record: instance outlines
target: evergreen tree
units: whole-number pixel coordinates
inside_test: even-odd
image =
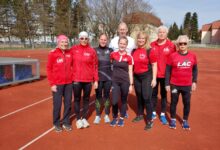
[[[183,30],[183,26],[181,24],[179,31],[179,35],[183,35],[184,34]]]
[[[195,41],[197,42],[199,40],[198,27],[198,17],[196,12],[194,12],[192,16],[191,23],[191,37],[190,38]]]
[[[172,40],[176,40],[179,35],[179,30],[177,25],[174,21],[174,24],[171,26],[170,26],[168,34],[168,38]]]
[[[191,37],[191,13],[189,12],[187,12],[184,19],[183,28],[183,33],[187,35],[189,36],[187,37]]]

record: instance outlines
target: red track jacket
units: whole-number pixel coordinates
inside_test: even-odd
[[[165,44],[161,45],[158,45],[158,44],[157,40],[151,43],[152,50],[155,50],[157,54],[157,78],[165,78],[165,72],[167,60],[169,58],[170,54],[171,54],[176,51],[175,45],[169,40],[167,39]]]
[[[73,76],[72,80],[75,82],[89,82],[98,81],[98,63],[97,56],[95,50],[88,45],[84,46],[80,45],[76,45],[71,48],[71,52],[73,56]]]
[[[68,84],[72,82],[72,65],[73,67],[72,60],[73,60],[72,55],[70,51],[71,50],[67,50],[63,51],[61,49],[57,48],[49,52],[47,66],[47,75],[49,83],[51,86],[56,85]]]

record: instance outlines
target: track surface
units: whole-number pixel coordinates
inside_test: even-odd
[[[94,90],[92,93],[90,103],[91,103],[88,120],[91,126],[89,128],[77,130],[75,126],[75,117],[73,112],[72,123],[73,131],[69,132],[55,133],[52,127],[52,101],[51,94],[46,77],[46,64],[48,51],[44,50],[32,50],[0,51],[0,57],[8,56],[13,57],[36,58],[40,60],[40,67],[41,79],[34,82],[10,86],[0,89],[0,149],[4,150],[11,149],[54,149],[97,150],[105,149],[106,150],[113,150],[117,149],[124,150],[198,150],[216,150],[220,148],[220,108],[220,63],[219,59],[220,55],[220,50],[202,49],[203,50],[196,49],[192,50],[197,54],[199,71],[198,86],[198,90],[192,93],[191,110],[189,120],[191,127],[191,132],[184,131],[181,127],[182,109],[182,103],[180,98],[177,110],[177,130],[172,130],[167,126],[162,125],[158,118],[154,121],[154,125],[151,131],[144,131],[145,122],[133,123],[130,121],[135,117],[136,103],[136,99],[134,93],[129,96],[129,118],[125,120],[125,127],[111,127],[102,120],[101,125],[95,125],[92,123],[95,117],[95,111],[93,103],[94,99]],[[167,114],[169,119],[169,103],[168,105]],[[160,109],[158,106],[158,113]]]

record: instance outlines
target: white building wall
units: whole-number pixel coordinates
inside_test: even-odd
[[[210,44],[211,42],[211,32],[209,31],[202,31],[201,42],[203,44]]]

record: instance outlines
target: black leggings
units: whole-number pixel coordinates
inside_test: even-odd
[[[127,82],[122,83],[116,82],[112,82],[112,108],[113,118],[117,118],[118,116],[118,101],[120,98],[122,103],[120,115],[124,118],[125,114],[126,114],[127,100],[129,88],[129,83]]]
[[[73,84],[74,100],[74,109],[76,116],[77,120],[82,119],[80,118],[84,118],[86,119],[88,113],[89,107],[89,100],[92,86],[91,82],[74,82]],[[80,104],[81,94],[83,90],[83,106],[82,117],[80,117]]]
[[[159,85],[160,83],[160,87],[161,103],[161,112],[165,113],[166,111],[167,97],[167,93],[165,87],[165,78],[157,78],[157,83],[155,87],[153,89],[152,97],[153,107],[153,111],[156,111],[157,103],[158,97],[157,99]]]
[[[71,105],[72,97],[72,84],[66,84],[62,85],[57,85],[57,92],[54,92],[52,93],[53,97],[53,124],[56,125],[60,125],[60,114],[62,103],[62,99],[64,96],[64,105],[63,120],[63,124],[70,124]]]
[[[134,86],[137,99],[137,104],[138,108],[137,115],[143,115],[144,113],[144,107],[146,107],[147,117],[146,115],[147,120],[151,120],[152,118],[152,99],[151,101],[152,93],[152,88],[151,84],[152,78],[152,73],[146,72],[145,73],[139,74],[135,74],[134,77]]]
[[[102,98],[104,99],[105,113],[105,114],[109,115],[110,109],[109,111],[110,105],[110,100],[109,96],[110,97],[111,81],[99,81],[98,84],[98,88],[94,91],[96,91],[96,100],[95,104],[96,110],[96,115],[99,116],[101,115],[100,109],[101,109]],[[102,96],[103,94],[104,92],[104,97]]]
[[[177,106],[180,93],[181,93],[182,97],[183,105],[184,105],[183,112],[183,118],[184,120],[188,120],[188,118],[190,111],[190,107],[191,91],[191,86],[179,86],[171,85],[171,101],[170,110],[171,118],[176,118],[176,106]]]

